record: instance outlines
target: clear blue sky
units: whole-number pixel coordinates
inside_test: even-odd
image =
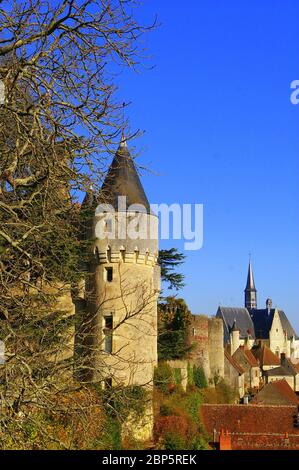
[[[179,295],[183,296],[194,313],[216,314],[217,305],[242,306],[249,252],[252,256],[259,306],[263,307],[267,297],[272,297],[274,305],[284,309],[299,333],[299,166],[299,105],[295,106],[290,103],[290,82],[299,78],[299,0],[225,0],[190,0],[186,2],[166,0],[143,0],[143,5],[139,11],[139,19],[150,22],[156,13],[162,24],[156,31],[148,35],[145,44],[155,68],[136,74],[127,71],[118,77],[119,91],[122,100],[133,101],[127,113],[132,129],[141,128],[147,133],[134,144],[142,151],[139,162],[150,167],[157,175],[145,174],[142,181],[150,201],[154,203],[204,203],[204,247],[198,252],[188,252],[183,271],[186,276],[186,287]],[[171,241],[160,244],[163,248],[175,246],[182,250],[182,242]]]

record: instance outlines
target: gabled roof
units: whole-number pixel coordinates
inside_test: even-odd
[[[252,353],[248,348],[244,346],[240,346],[235,352],[233,355],[233,360],[234,358],[237,362],[240,356],[243,356],[246,361],[248,362],[251,367],[258,367],[259,365],[256,359]]]
[[[255,339],[254,325],[247,309],[245,308],[224,307],[220,306],[217,312],[216,317],[223,319],[224,325],[224,336],[225,342],[229,341],[229,334],[232,327],[233,327],[234,321],[237,321],[235,326],[240,332],[240,338],[244,339],[250,334]]]
[[[267,346],[263,345],[264,346],[254,346],[251,350],[252,353],[259,362],[260,366],[270,366],[275,365],[279,366],[280,365],[280,361],[279,357],[274,354]]]
[[[147,213],[150,213],[150,206],[141,183],[135,164],[130,154],[125,140],[123,139],[119,147],[111,164],[101,189],[100,196],[101,202],[112,205],[116,211],[118,208],[118,196],[126,196],[126,209],[131,205],[135,204],[142,205],[145,209]]]
[[[271,382],[265,385],[253,399],[251,403],[254,404],[280,405],[284,405],[293,404],[295,405],[299,404],[299,400],[296,394],[285,379]]]
[[[241,374],[245,373],[245,371],[239,363],[225,350],[224,355],[225,353],[225,357],[235,369],[236,369],[239,374]]]
[[[251,309],[249,312],[253,322],[256,336],[256,338],[267,339],[269,338],[269,332],[271,328],[274,314],[276,309]],[[282,310],[278,310],[279,317],[282,325],[283,330],[286,331],[289,339],[293,337],[298,338],[296,333],[289,321],[286,315]]]

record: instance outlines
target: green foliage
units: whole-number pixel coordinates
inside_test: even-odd
[[[122,449],[121,426],[119,421],[111,416],[108,415],[105,423],[105,427],[103,433],[100,437],[94,444],[94,448],[104,450],[120,450]]]
[[[164,440],[164,444],[165,450],[184,450],[185,448],[185,441],[183,437],[173,432],[168,432],[165,436]]]
[[[174,297],[167,297],[164,301],[159,304],[158,311],[159,318],[158,325],[158,355],[160,360],[182,359],[186,357],[191,348],[188,342],[188,328],[191,322],[191,313],[184,299],[178,299]]]
[[[145,389],[141,386],[133,385],[135,386],[121,387],[112,387],[102,391],[102,398],[106,411],[108,415],[116,418],[121,421],[124,421],[132,412],[141,417],[143,416],[148,399],[148,395]]]
[[[164,394],[159,397],[161,401],[159,409],[159,414],[155,420],[155,428],[154,432],[156,440],[163,445],[162,449],[173,450],[192,450],[207,449],[207,443],[208,437],[203,428],[200,418],[200,407],[203,400],[203,396],[197,387],[191,385],[185,393],[180,390],[176,390],[171,394]]]
[[[175,272],[175,269],[184,262],[185,258],[183,254],[178,252],[176,248],[172,248],[168,250],[159,250],[159,262],[161,269],[161,275],[162,281],[168,284],[168,289],[173,289],[178,290],[184,287],[184,275],[180,273]]]
[[[165,393],[167,393],[169,388],[169,384],[173,383],[174,378],[173,376],[173,372],[170,366],[165,362],[159,362],[157,367],[155,368],[154,375],[154,385],[160,390]]]
[[[207,382],[206,377],[204,371],[202,367],[198,367],[194,366],[193,369],[193,376],[194,384],[199,388],[207,388]]]
[[[194,385],[193,367],[193,366],[188,363],[187,368],[187,382],[189,386],[192,385]]]
[[[173,370],[173,374],[174,380],[176,385],[181,385],[182,379],[181,369],[177,368],[174,368]]]

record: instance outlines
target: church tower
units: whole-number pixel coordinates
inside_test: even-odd
[[[133,160],[123,137],[106,176],[96,204],[89,194],[82,205],[92,207],[90,222],[85,231],[90,241],[87,269],[88,273],[85,282],[85,311],[81,315],[79,333],[81,348],[81,354],[85,357],[83,375],[85,381],[102,382],[105,387],[138,385],[152,388],[154,368],[157,364],[157,301],[160,289],[160,269],[158,265],[158,217],[151,212],[149,203],[142,186]]]
[[[258,308],[257,307],[257,291],[255,287],[253,272],[251,260],[250,259],[248,270],[247,282],[245,290],[245,307],[249,310]]]

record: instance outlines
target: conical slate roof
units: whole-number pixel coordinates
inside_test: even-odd
[[[143,205],[147,213],[150,213],[150,206],[142,185],[136,168],[127,146],[126,141],[123,139],[115,155],[101,189],[100,198],[102,203],[106,203],[112,205],[115,210],[118,211],[118,196],[126,196],[126,209],[133,204]]]
[[[248,270],[248,274],[246,288],[245,290],[248,291],[256,291],[254,280],[253,271],[251,262],[250,260]]]

